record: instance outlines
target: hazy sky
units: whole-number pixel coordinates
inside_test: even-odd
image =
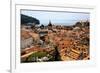
[[[52,23],[52,24],[56,24],[69,25],[75,24],[76,22],[81,20],[86,21],[84,20],[89,20],[90,15],[88,14],[90,13],[83,13],[69,12],[58,12],[44,11],[39,11],[25,10],[21,10],[21,14],[27,15],[38,19],[39,21],[40,19],[40,24],[48,24],[50,20]]]

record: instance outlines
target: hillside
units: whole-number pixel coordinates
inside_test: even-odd
[[[40,21],[37,19],[36,18],[25,15],[21,14],[21,24],[25,24],[30,23],[40,24]]]

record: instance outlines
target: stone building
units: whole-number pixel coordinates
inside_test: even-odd
[[[31,36],[28,31],[22,30],[21,33],[21,49],[23,49],[31,46],[33,42],[33,38]]]

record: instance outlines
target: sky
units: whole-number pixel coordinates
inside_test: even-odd
[[[22,14],[33,17],[39,20],[40,21],[40,25],[41,24],[47,25],[49,22],[50,20],[52,24],[59,25],[72,25],[79,21],[83,20],[84,21],[89,20],[90,16],[90,14],[89,13],[85,13],[73,12],[61,12],[47,11],[36,11],[32,10],[34,11],[30,10],[21,10],[21,14]]]

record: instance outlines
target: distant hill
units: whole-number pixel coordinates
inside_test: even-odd
[[[31,23],[40,24],[40,21],[37,19],[33,17],[28,16],[23,14],[21,14],[21,24],[26,24]]]

